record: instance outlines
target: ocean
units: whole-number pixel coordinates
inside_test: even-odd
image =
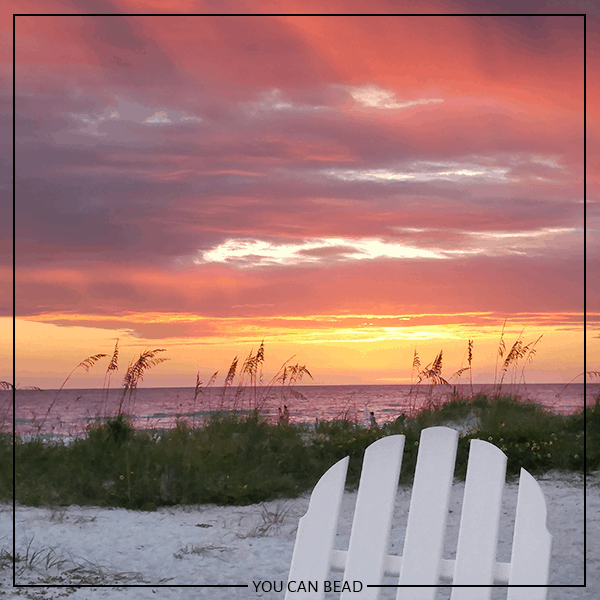
[[[184,419],[192,425],[200,425],[209,415],[219,411],[247,411],[257,407],[266,418],[277,421],[280,410],[287,406],[291,422],[311,422],[344,418],[364,422],[366,413],[373,411],[378,423],[392,421],[402,414],[409,415],[429,402],[440,403],[449,398],[454,390],[465,397],[471,393],[471,386],[467,384],[452,386],[432,386],[429,400],[430,386],[421,384],[418,388],[406,385],[299,385],[293,388],[277,386],[270,388],[247,388],[241,391],[234,387],[226,389],[219,387],[203,388],[194,399],[194,388],[139,388],[131,395],[118,388],[108,390],[94,389],[34,390],[17,390],[15,394],[17,435],[82,436],[89,425],[99,418],[116,414],[122,400],[122,409],[129,414],[136,428],[161,429],[174,427],[178,419]],[[584,384],[552,384],[504,385],[502,391],[532,401],[560,414],[570,414],[582,409],[584,405]],[[12,431],[12,391],[0,391],[0,428],[4,431]],[[586,402],[592,405],[600,392],[600,384],[587,384]],[[473,392],[492,392],[493,385],[473,384]]]

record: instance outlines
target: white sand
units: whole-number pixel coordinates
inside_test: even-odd
[[[283,500],[245,507],[219,507],[212,505],[168,508],[149,513],[116,509],[84,508],[73,506],[63,509],[16,507],[17,553],[23,555],[40,552],[29,567],[17,562],[19,583],[88,583],[115,586],[120,583],[167,584],[249,584],[248,588],[191,588],[157,587],[135,588],[113,587],[71,588],[12,588],[12,572],[5,559],[0,570],[0,598],[30,598],[87,600],[120,598],[131,599],[182,599],[199,598],[222,599],[283,598],[283,593],[255,591],[252,581],[286,582],[298,520],[307,509],[309,495],[293,500]],[[583,552],[584,508],[583,481],[580,476],[555,474],[538,478],[546,496],[548,508],[548,527],[553,536],[551,584],[575,585],[583,583]],[[550,588],[548,600],[590,600],[600,598],[600,473],[588,479],[587,508],[587,588]],[[498,559],[505,562],[509,559],[517,486],[511,483],[506,486]],[[401,553],[410,488],[400,487],[396,512],[392,533],[392,553]],[[452,558],[451,547],[455,547],[463,484],[458,482],[454,485],[448,525],[446,558]],[[347,543],[356,494],[346,492],[336,546],[342,550]],[[12,506],[0,506],[0,550],[12,551]],[[505,598],[505,590],[495,589],[492,598]],[[384,590],[380,598],[394,598],[394,590]],[[449,598],[449,590],[440,590],[438,598]],[[283,517],[283,523],[274,523],[276,513]],[[57,559],[65,563],[51,565]]]

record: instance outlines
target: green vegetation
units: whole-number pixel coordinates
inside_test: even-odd
[[[440,406],[380,427],[367,428],[346,420],[308,424],[270,424],[255,413],[248,416],[230,415],[213,419],[204,426],[193,428],[181,421],[174,429],[162,431],[135,430],[123,414],[90,427],[86,436],[67,445],[36,440],[18,442],[15,449],[17,458],[16,491],[17,501],[29,505],[98,505],[150,510],[162,505],[208,503],[227,505],[256,503],[279,497],[292,497],[310,490],[324,471],[342,457],[350,455],[348,485],[357,485],[364,449],[377,438],[398,433],[407,435],[401,480],[409,481],[414,467],[421,428],[440,424],[467,422],[475,423],[477,429],[460,436],[456,475],[463,478],[470,438],[485,439],[498,446],[508,455],[508,475],[517,475],[522,466],[534,474],[552,470],[583,471],[583,412],[568,416],[554,414],[535,405],[506,396],[491,398],[480,395],[470,399],[456,398]],[[600,401],[598,397],[596,404],[587,408],[587,466],[590,471],[600,469]],[[12,473],[3,470],[0,481],[0,500],[9,501],[12,495]],[[1,464],[7,464],[12,458],[12,440],[7,434],[0,438]]]
[[[498,349],[494,389],[490,396],[471,393],[467,399],[454,393],[445,403],[432,393],[435,386],[450,386],[449,381],[467,371],[472,378],[473,340],[469,340],[466,355],[467,364],[446,380],[442,375],[442,351],[423,369],[416,348],[412,365],[415,382],[410,391],[405,414],[394,422],[368,428],[346,419],[310,424],[289,423],[284,417],[276,424],[267,422],[260,414],[273,384],[282,385],[288,397],[295,397],[294,385],[311,374],[304,365],[285,363],[267,385],[263,386],[264,343],[241,364],[236,391],[231,390],[239,362],[236,356],[227,372],[219,406],[205,406],[213,417],[201,426],[181,420],[172,430],[135,430],[127,416],[134,413],[135,391],[146,370],[168,359],[155,356],[163,349],[147,350],[127,367],[118,411],[113,415],[106,414],[87,429],[86,435],[69,443],[43,441],[39,434],[30,439],[16,441],[16,498],[19,503],[37,506],[91,505],[150,510],[163,505],[208,503],[239,505],[262,502],[279,497],[292,497],[311,490],[321,475],[338,460],[349,455],[348,486],[357,486],[365,448],[380,437],[396,434],[406,435],[401,481],[410,482],[416,461],[421,429],[438,425],[455,425],[460,429],[456,476],[464,479],[470,439],[484,439],[498,446],[508,457],[508,476],[518,475],[521,466],[534,474],[555,470],[583,472],[585,444],[588,471],[600,470],[600,395],[593,406],[572,416],[559,415],[501,391],[505,376],[510,373],[513,383],[525,382],[525,365],[533,359],[539,338],[525,345],[520,336],[507,352],[503,328]],[[0,431],[0,501],[12,500],[12,436]],[[79,363],[64,382],[56,397],[76,368],[88,370],[107,354],[96,354]],[[118,339],[104,381],[108,392],[112,372],[118,370]],[[194,393],[194,407],[203,390],[198,373]],[[38,434],[55,403],[54,399],[37,428]],[[225,411],[226,391],[233,397]],[[419,399],[422,382],[430,382]],[[213,374],[206,387],[212,386],[217,374]],[[587,425],[587,436],[584,440],[584,417]],[[587,375],[600,376],[596,370]]]

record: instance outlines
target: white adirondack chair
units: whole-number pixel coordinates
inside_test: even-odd
[[[437,585],[548,585],[551,537],[546,527],[546,505],[540,486],[527,471],[521,469],[511,561],[507,563],[496,562],[499,521],[507,457],[495,445],[479,440],[471,440],[456,556],[454,560],[442,559],[446,518],[458,443],[458,432],[444,426],[422,430],[402,556],[388,555],[389,536],[405,439],[403,435],[385,437],[370,445],[365,452],[348,550],[333,550],[339,511],[345,485],[348,457],[333,465],[320,479],[313,491],[307,513],[300,519],[288,580],[286,600],[298,598],[317,600],[324,597],[327,582],[338,580],[342,599],[378,599],[381,588],[366,586],[382,584],[384,576],[391,576],[399,586],[429,586],[425,587],[397,587],[397,600],[434,600]],[[508,587],[507,600],[546,600],[547,587]],[[453,587],[451,600],[489,600],[492,587]],[[344,573],[330,574],[332,570]]]

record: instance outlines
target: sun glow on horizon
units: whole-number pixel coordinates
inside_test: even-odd
[[[470,316],[483,321],[469,323],[469,315],[463,315],[462,322],[397,326],[381,325],[385,320],[399,318],[391,315],[339,315],[298,317],[295,324],[283,325],[290,318],[274,317],[272,323],[237,318],[221,319],[217,331],[203,337],[165,337],[154,339],[137,335],[123,322],[123,328],[106,329],[104,324],[80,326],[82,315],[61,326],[32,320],[17,319],[18,336],[39,340],[21,349],[18,358],[19,364],[43,364],[43,369],[19,368],[19,386],[36,385],[43,388],[58,387],[66,375],[85,357],[98,352],[111,354],[117,336],[121,350],[127,361],[148,348],[166,348],[169,360],[154,371],[148,381],[149,386],[189,386],[198,368],[204,378],[227,368],[233,356],[243,356],[264,341],[270,369],[293,357],[307,366],[315,378],[314,384],[374,383],[409,378],[413,351],[418,350],[423,366],[443,350],[445,372],[449,375],[464,365],[468,339],[474,339],[474,371],[480,383],[487,383],[493,373],[502,324],[497,316],[485,313]],[[582,372],[581,315],[564,314],[562,326],[547,323],[548,315],[540,315],[537,322],[531,322],[531,315],[522,315],[524,321],[513,320],[506,325],[504,336],[508,349],[520,336],[524,343],[532,342],[543,334],[533,364],[526,369],[537,374],[532,382],[567,382]],[[93,373],[78,373],[69,385],[73,388],[102,385],[103,367]],[[61,351],[39,363],[35,358],[47,350],[49,340],[61,346]],[[588,351],[599,350],[600,337],[590,339]],[[0,327],[8,332],[11,322],[0,318]],[[9,367],[6,357],[0,364],[0,369],[7,375]],[[155,314],[149,319],[151,323],[161,323]]]

